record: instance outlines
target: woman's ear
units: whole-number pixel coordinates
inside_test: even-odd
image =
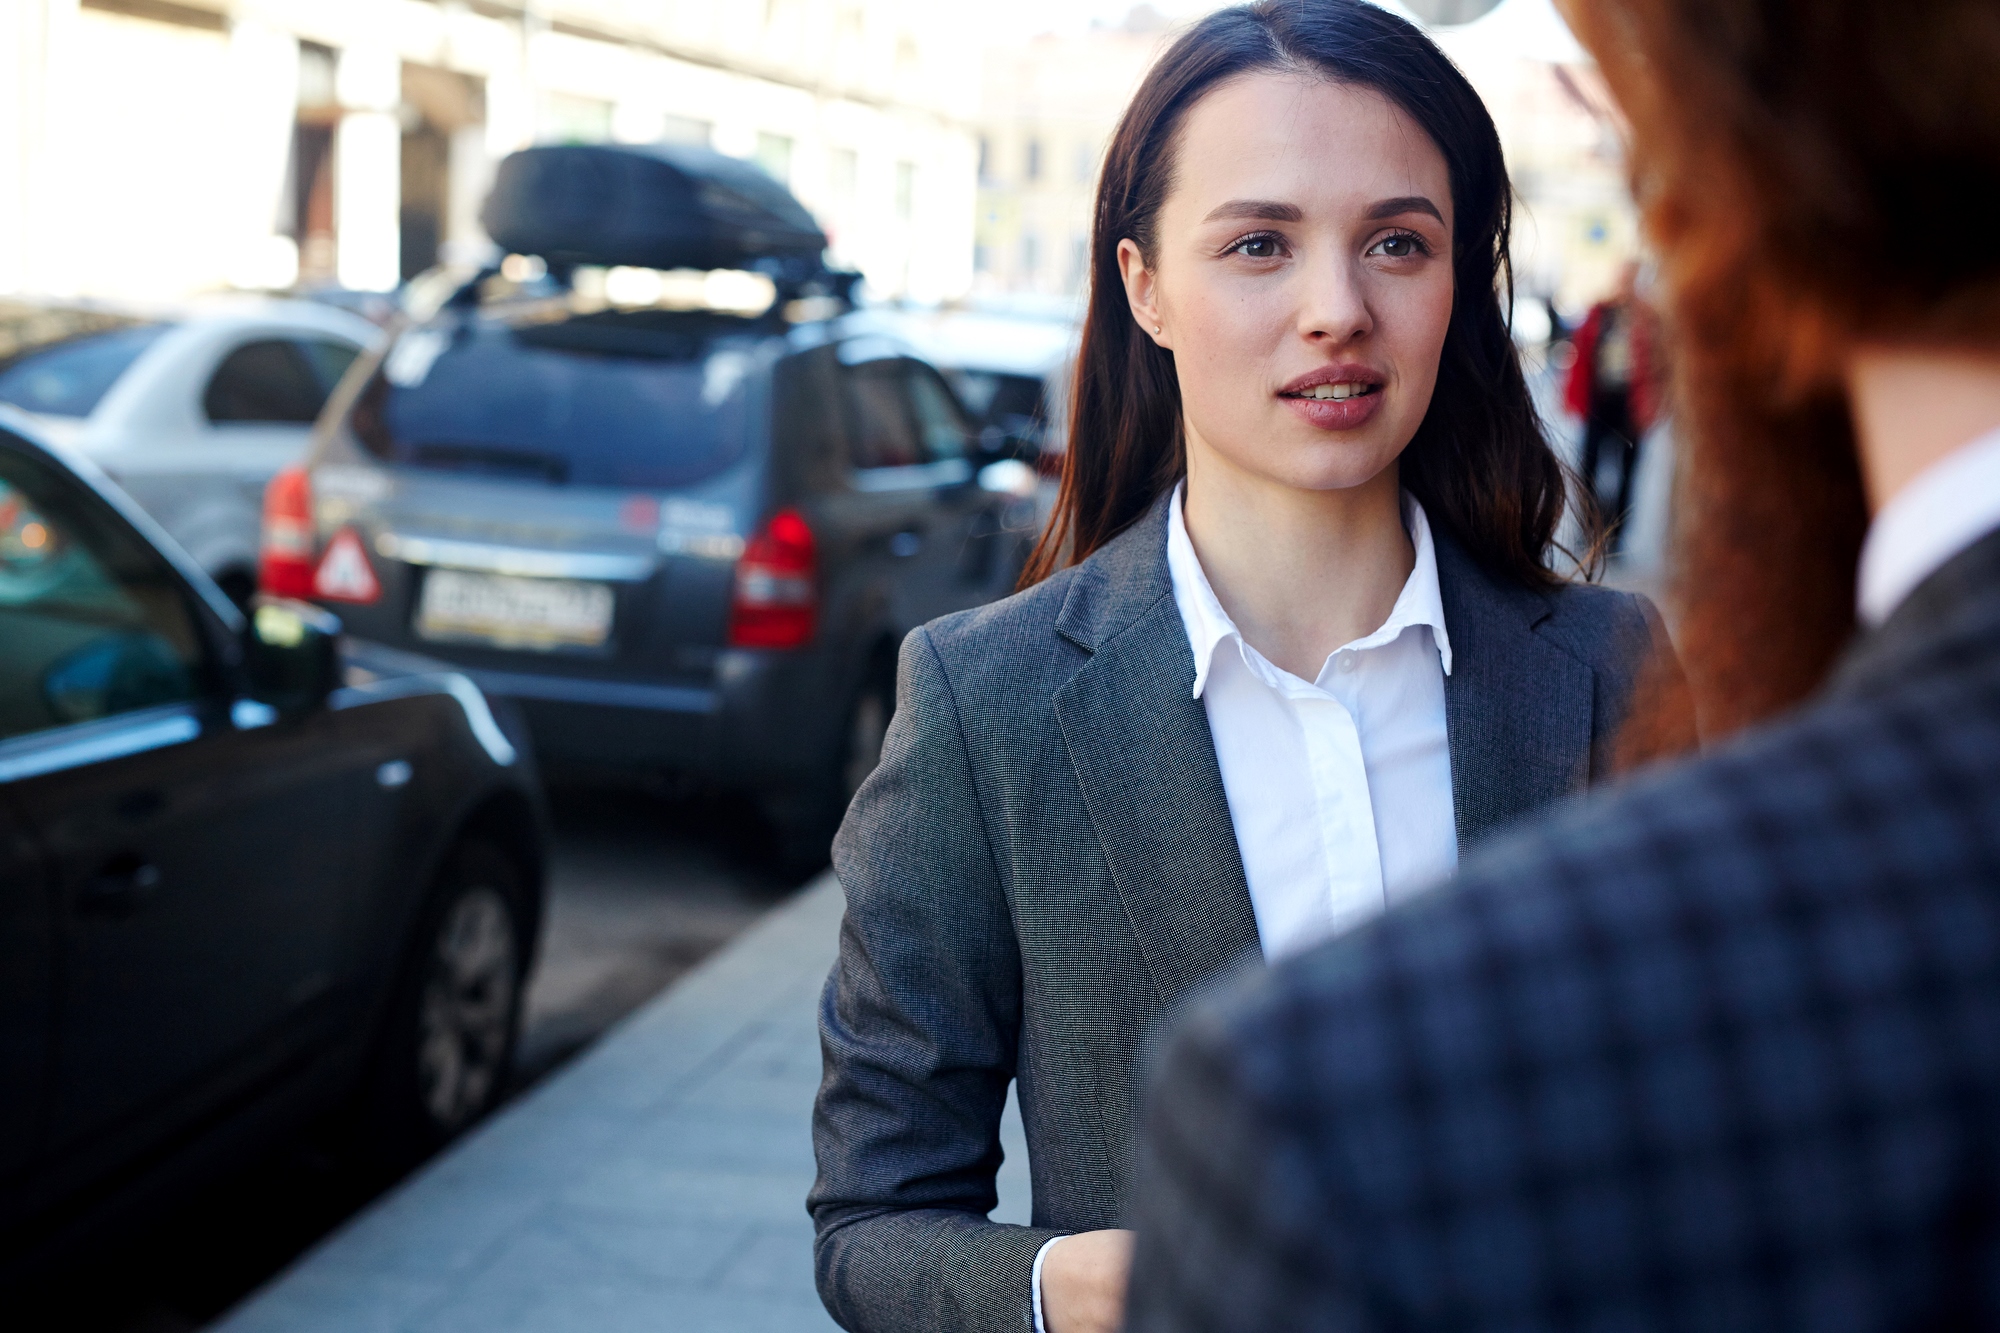
[[[1123,282],[1134,319],[1158,346],[1171,349],[1171,338],[1164,333],[1163,320],[1156,305],[1157,287],[1155,275],[1148,269],[1137,244],[1128,238],[1119,242],[1117,254]]]

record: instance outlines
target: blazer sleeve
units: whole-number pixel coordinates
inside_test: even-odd
[[[837,958],[821,999],[820,1026],[824,1071],[812,1122],[818,1177],[807,1203],[816,1227],[815,1267],[818,1290],[832,1317],[853,1333],[938,1329],[1019,1333],[1032,1326],[1030,1278],[1035,1253],[1059,1231],[993,1223],[1000,1119],[1016,1060],[1021,1018],[1021,968],[1012,920],[995,865],[949,680],[927,631],[918,629],[902,645],[896,708],[879,766],[857,794],[834,844],[834,867],[848,899]]]

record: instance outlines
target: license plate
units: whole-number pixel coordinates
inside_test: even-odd
[[[548,649],[601,646],[610,635],[615,597],[609,585],[569,580],[512,577],[433,568],[425,579],[415,627],[419,637],[436,641],[479,642],[507,648]]]

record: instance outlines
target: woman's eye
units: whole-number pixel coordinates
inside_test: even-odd
[[[1389,258],[1408,258],[1429,252],[1421,238],[1411,233],[1400,233],[1385,238],[1374,247],[1375,251]]]
[[[1245,238],[1231,247],[1233,252],[1255,259],[1276,258],[1282,254],[1280,241],[1277,237],[1266,235]]]

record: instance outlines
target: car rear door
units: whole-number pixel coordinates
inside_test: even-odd
[[[26,831],[4,798],[0,796],[0,1086],[7,1090],[0,1098],[0,1183],[4,1183],[31,1159],[38,1146],[50,1058],[53,1014],[53,948],[48,892],[39,857]]]
[[[928,526],[932,536],[929,555],[917,576],[925,584],[927,601],[939,608],[932,614],[943,614],[988,601],[1010,591],[1019,566],[1009,555],[1020,545],[1021,533],[1011,530],[1006,515],[1013,496],[991,492],[978,485],[972,469],[973,433],[954,394],[936,370],[920,362],[906,361],[904,383],[925,455],[934,467],[958,462],[964,481],[934,488]]]
[[[952,495],[966,488],[973,470],[961,447],[955,454],[924,433],[910,385],[917,362],[892,355],[846,362],[841,369],[841,407],[846,419],[851,469],[846,490],[828,496],[823,503],[845,540],[846,554],[869,583],[883,587],[895,628],[907,629],[968,603],[957,599],[951,578],[940,571],[940,562],[955,562],[958,525]]]
[[[232,698],[227,671],[186,583],[112,508],[73,477],[0,437],[0,792],[37,836],[50,875],[57,968],[54,1071],[49,1100],[50,1148],[79,1144],[119,1127],[145,1139],[261,1074],[313,1036],[329,1011],[349,922],[345,825],[370,774],[307,725],[278,721],[264,706]]]

